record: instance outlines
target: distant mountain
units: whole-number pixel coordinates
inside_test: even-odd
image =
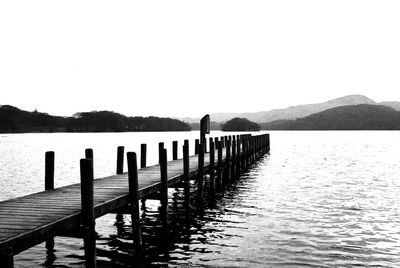
[[[381,105],[361,104],[359,105],[342,106],[333,108],[298,119],[294,120],[279,120],[261,124],[263,130],[268,130],[400,130],[400,112],[397,111],[389,107]]]
[[[377,104],[382,105],[390,107],[397,111],[400,111],[400,102],[394,101],[384,101],[386,102],[381,102]]]
[[[277,120],[284,120],[300,118],[332,108],[342,106],[354,105],[363,104],[378,104],[366,96],[360,95],[349,95],[343,97],[331,100],[321,103],[311,104],[292,106],[287,108],[281,109],[276,109],[269,111],[264,111],[252,113],[216,113],[210,115],[211,120],[222,123],[236,117],[242,118],[246,118],[252,121],[259,123],[271,122]],[[200,119],[194,118],[184,118],[180,119],[186,122],[193,123],[199,122]],[[392,102],[386,102],[388,107],[392,105],[394,106],[398,105],[397,108],[393,107],[397,110],[400,110],[400,103]]]
[[[9,105],[2,105],[0,108],[0,133],[40,132],[110,132],[133,131],[187,131],[191,130],[189,125],[179,120],[169,118],[149,117],[130,117],[117,113],[109,111],[100,111],[76,113],[73,117],[66,117],[54,116],[44,113],[24,111]]]

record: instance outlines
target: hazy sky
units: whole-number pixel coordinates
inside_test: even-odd
[[[48,1],[0,1],[0,104],[9,104],[31,111],[35,109],[57,115],[71,115],[77,111],[110,110],[128,115],[185,116],[201,116],[206,113],[223,112],[252,112],[286,107],[292,105],[320,102],[350,94],[363,94],[377,101],[400,99],[400,1],[337,0],[293,1],[278,0],[246,1],[187,1]]]

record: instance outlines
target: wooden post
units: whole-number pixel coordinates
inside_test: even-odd
[[[190,140],[186,139],[184,141],[184,146],[188,146],[189,148],[189,141]]]
[[[86,268],[92,268],[96,267],[96,245],[95,228],[94,205],[93,180],[93,163],[91,159],[81,159],[80,162],[81,184],[81,201],[82,211],[81,213],[83,229],[84,248]]]
[[[222,144],[222,148],[225,148],[225,143],[224,136],[221,136],[220,139]]]
[[[222,192],[223,187],[222,180],[223,165],[222,162],[222,146],[223,142],[221,141],[220,140],[217,144],[218,154],[217,175],[217,190],[220,192]]]
[[[189,146],[184,144],[183,149],[183,160],[184,180],[184,197],[186,217],[187,223],[190,219],[190,178],[189,159]]]
[[[177,160],[178,158],[178,143],[177,141],[173,141],[173,160]]]
[[[207,145],[206,134],[210,134],[210,117],[207,113],[202,119],[201,117],[200,124],[200,143],[203,144],[204,148],[205,153],[207,148],[206,143]]]
[[[88,148],[86,149],[85,150],[85,158],[88,159],[92,159],[93,162],[93,149],[89,148]]]
[[[141,144],[141,153],[140,164],[140,168],[143,168],[147,166],[147,144]],[[142,205],[142,209],[145,210],[146,208],[146,200],[147,199],[143,198],[141,200]]]
[[[123,172],[124,153],[124,146],[118,146],[117,151],[117,163],[116,174],[122,174]]]
[[[160,149],[160,162],[161,184],[160,197],[161,209],[160,214],[163,227],[163,233],[164,237],[163,238],[165,252],[166,256],[168,254],[169,240],[168,213],[168,188],[167,165],[167,150],[163,148],[164,149]]]
[[[116,174],[122,174],[123,172],[124,154],[124,146],[118,146],[117,149],[117,161]],[[116,222],[117,224],[120,223],[122,224],[124,222],[123,215],[122,213],[117,213],[116,216]]]
[[[236,157],[236,170],[237,176],[240,176],[241,172],[241,140],[239,135],[237,135],[237,142],[236,146],[237,144],[236,152],[237,150]]]
[[[243,161],[242,165],[243,167],[242,169],[243,171],[247,169],[248,165],[247,166],[248,162],[248,137],[244,136],[243,139],[243,156],[242,163]]]
[[[54,190],[54,163],[55,155],[54,151],[49,151],[45,153],[45,190],[47,191]],[[54,242],[54,237],[47,239],[45,245],[47,257],[46,257],[48,262],[52,263],[55,259],[54,248],[55,243]]]
[[[235,136],[233,136],[231,149],[232,153],[231,154],[232,158],[231,156],[231,177],[233,181],[236,177],[236,143]]]
[[[143,168],[147,166],[147,145],[145,144],[141,144],[141,158],[140,167]]]
[[[5,248],[0,248],[0,263],[2,268],[14,268],[14,261],[13,254],[13,250],[11,247],[7,247]]]
[[[45,190],[53,190],[54,188],[54,163],[55,155],[54,151],[49,151],[45,153]]]
[[[225,180],[227,184],[231,184],[231,173],[230,175],[231,167],[231,146],[229,142],[228,140],[226,150],[225,168]]]
[[[199,139],[196,139],[195,142],[195,154],[198,154],[199,152]]]
[[[161,162],[161,157],[162,153],[161,152],[164,148],[164,142],[159,142],[159,165]]]
[[[210,149],[209,148],[210,155],[210,189],[211,201],[213,205],[215,201],[215,150],[214,143],[212,139],[211,138],[209,143]]]
[[[132,152],[127,152],[128,171],[129,193],[129,201],[131,205],[131,215],[132,231],[133,237],[134,249],[138,256],[138,263],[137,263],[139,267],[143,267],[142,237],[140,219],[139,199],[138,190],[138,181],[137,162],[137,158],[136,153]]]
[[[203,189],[204,185],[204,144],[200,143],[199,145],[198,164],[198,180],[197,178],[198,190],[197,201],[199,208],[202,208]]]

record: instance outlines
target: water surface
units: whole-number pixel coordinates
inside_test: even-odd
[[[158,224],[157,201],[148,201],[143,214],[144,238],[148,265],[154,267],[358,267],[397,267],[400,262],[400,200],[400,145],[397,132],[384,131],[280,132],[271,132],[271,152],[259,161],[219,197],[215,205],[209,206],[202,212],[193,211],[191,222],[184,222],[181,192],[170,191],[171,231],[171,244],[166,259],[158,246],[160,231]],[[164,140],[169,147],[173,139],[181,141],[186,138],[197,138],[197,132],[180,133],[34,134],[2,135],[0,139],[0,198],[5,199],[43,189],[44,152],[51,149],[56,151],[56,187],[79,181],[78,162],[86,147],[93,147],[95,152],[95,174],[99,177],[115,173],[116,145],[126,145],[127,149],[139,152],[140,143],[147,142],[151,146],[148,151],[154,157],[148,161],[156,164],[157,143]],[[124,225],[115,225],[115,215],[108,215],[96,221],[96,228],[100,236],[98,243],[100,267],[132,267],[129,219],[126,215]],[[81,239],[56,238],[56,261],[48,267],[82,267]],[[39,267],[47,261],[42,244],[38,246],[16,256],[17,267]],[[222,135],[216,131],[215,136]]]

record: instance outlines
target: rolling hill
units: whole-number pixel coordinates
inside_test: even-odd
[[[262,130],[400,130],[400,112],[386,106],[381,105],[361,104],[359,105],[353,105],[337,107],[333,108],[298,119],[294,120],[279,120],[261,124]]]

